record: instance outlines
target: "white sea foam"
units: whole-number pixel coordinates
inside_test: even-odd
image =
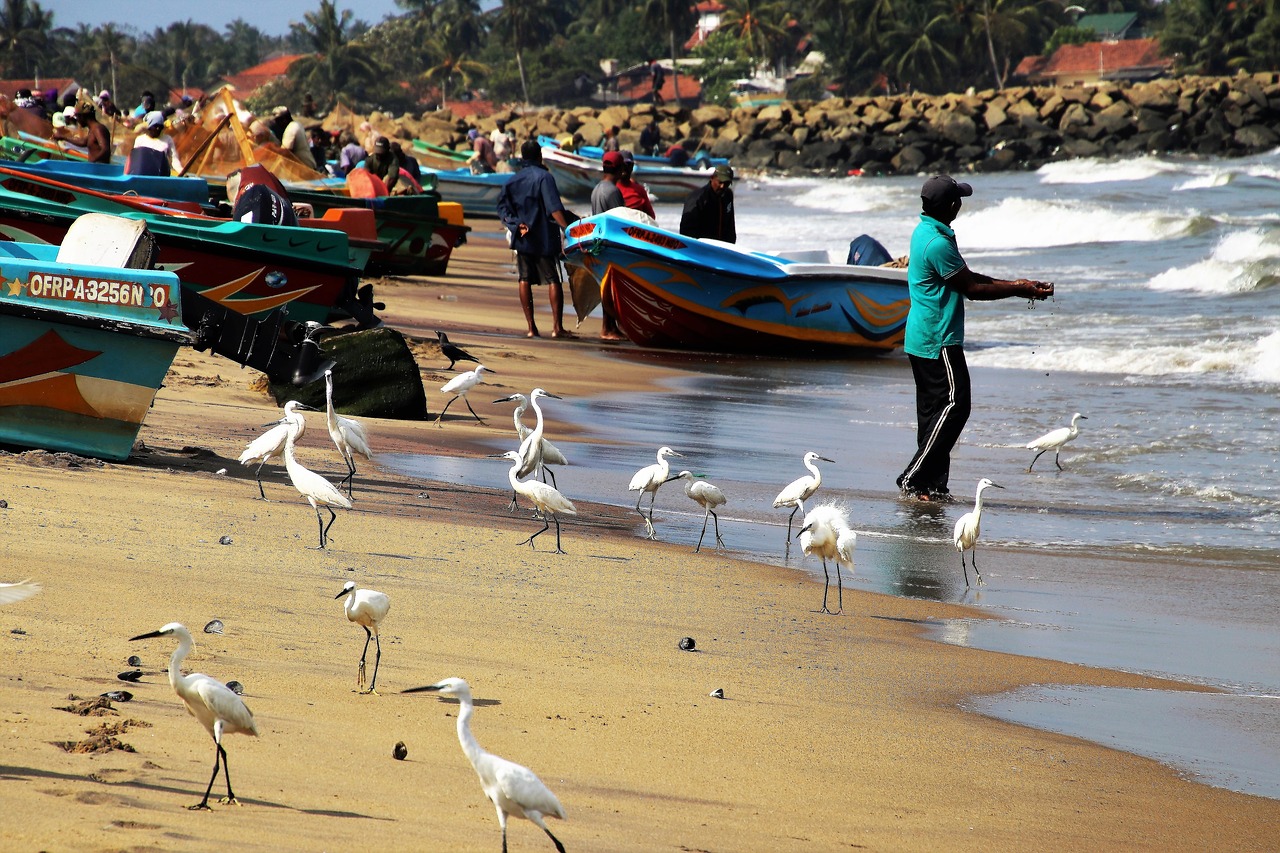
[[[1125,160],[1103,160],[1095,158],[1055,162],[1044,165],[1037,172],[1042,184],[1089,184],[1096,183],[1141,181],[1178,169],[1175,165],[1151,156],[1144,156]]]
[[[1045,371],[1114,374],[1124,376],[1218,376],[1262,383],[1280,382],[1280,332],[1258,341],[1209,340],[1196,343],[1157,345],[1141,342],[1130,345],[1089,346],[1085,345],[1031,345],[972,349],[966,352],[967,359],[972,365]]]
[[[1277,263],[1280,259],[1280,241],[1274,231],[1257,228],[1231,232],[1219,241],[1208,258],[1186,267],[1170,269],[1151,278],[1149,285],[1154,290],[1189,290],[1215,294],[1248,292],[1275,282]]]
[[[1234,175],[1230,170],[1215,170],[1192,176],[1172,187],[1175,192],[1222,187],[1226,185],[1233,179]]]
[[[957,227],[963,247],[982,249],[1059,246],[1094,243],[1163,241],[1185,235],[1195,227],[1198,218],[1192,213],[1137,210],[1121,212],[1103,205],[1053,200],[1034,200],[1015,198],[1005,200],[994,206],[965,212]]]
[[[1245,371],[1246,376],[1252,381],[1269,384],[1280,384],[1280,331],[1276,331],[1258,340],[1254,346],[1253,361],[1248,366]]]
[[[880,183],[873,184],[861,179],[816,180],[812,186],[786,187],[792,193],[789,202],[797,207],[835,213],[862,213],[878,211],[918,210],[918,189],[914,197],[902,194]]]

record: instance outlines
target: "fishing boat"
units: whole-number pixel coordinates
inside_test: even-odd
[[[498,197],[502,189],[514,176],[514,172],[474,174],[467,168],[448,170],[436,170],[423,168],[423,173],[434,176],[437,191],[443,201],[460,203],[472,217],[496,217],[496,206]]]
[[[688,162],[696,168],[713,168],[718,165],[730,165],[730,159],[721,157],[714,157],[705,151],[699,150],[689,156]],[[633,153],[633,162],[639,166],[671,166],[672,164],[668,157],[647,154]],[[576,148],[576,153],[582,156],[594,159],[603,159],[604,149],[599,146],[580,146]]]
[[[412,142],[412,153],[422,165],[435,170],[450,171],[462,167],[470,161],[473,152],[469,150],[459,151],[414,138]]]
[[[852,356],[891,350],[902,343],[909,302],[905,269],[807,262],[740,249],[732,244],[689,238],[645,222],[638,216],[607,213],[580,220],[567,228],[566,257],[575,285],[575,308],[581,284],[598,289],[627,338],[640,346],[768,355]]]
[[[361,270],[353,264],[348,235],[342,231],[245,223],[215,219],[120,196],[112,196],[45,177],[0,167],[0,239],[60,245],[75,217],[87,212],[109,213],[145,220],[160,247],[160,265],[179,274],[185,289],[238,314],[263,319],[275,309],[287,306],[292,320],[324,323],[335,308],[368,325],[376,324],[369,298],[356,293]],[[203,300],[184,299],[184,323],[196,328],[205,309]]]
[[[63,246],[0,241],[0,444],[67,452],[113,460],[127,459],[143,421],[180,345],[194,344],[194,336],[181,320],[182,287],[173,272],[125,268],[112,261],[147,252],[146,223],[89,213],[68,228]]]
[[[541,137],[543,162],[556,178],[557,185],[562,195],[578,198],[589,198],[592,191],[604,176],[602,160],[559,149],[549,137]],[[714,167],[680,167],[656,165],[646,165],[636,162],[633,174],[633,179],[646,185],[652,198],[670,202],[682,202],[687,195],[705,185],[714,174]]]

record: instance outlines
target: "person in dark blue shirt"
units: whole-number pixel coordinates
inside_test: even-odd
[[[553,317],[552,338],[569,336],[563,326],[563,291],[559,268],[559,258],[562,252],[562,230],[568,226],[568,219],[554,178],[542,163],[541,147],[536,140],[526,140],[520,150],[525,166],[501,189],[497,203],[497,212],[508,231],[512,249],[516,252],[519,293],[528,328],[527,337],[539,337],[534,315],[532,285],[548,284]]]

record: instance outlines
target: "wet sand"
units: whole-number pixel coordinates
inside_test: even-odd
[[[1271,849],[1280,833],[1280,802],[1194,784],[1155,761],[963,712],[963,699],[1037,683],[1189,689],[1181,683],[929,642],[924,629],[945,619],[982,615],[962,606],[846,590],[843,616],[817,614],[821,593],[809,573],[641,539],[630,509],[581,503],[561,554],[516,544],[538,528],[524,514],[507,514],[505,493],[417,480],[361,463],[354,511],[339,511],[330,551],[315,551],[316,517],[273,464],[261,502],[251,472],[233,460],[277,408],[253,387],[254,373],[184,350],[143,429],[145,450],[125,464],[75,466],[43,453],[0,457],[5,581],[31,576],[45,584],[40,596],[0,609],[1,848],[23,850],[349,849],[373,845],[392,850],[495,850],[501,841],[497,821],[455,739],[456,704],[397,692],[451,675],[467,678],[481,701],[472,724],[483,747],[531,767],[560,797],[570,818],[550,825],[569,850],[710,850]],[[433,417],[446,379],[431,330],[442,328],[499,373],[474,404],[486,427],[453,409],[441,430],[432,423],[368,421],[377,451],[478,456],[512,433],[509,410],[487,401],[541,384],[572,395],[652,386],[664,371],[610,358],[590,319],[576,341],[525,340],[506,252],[481,239],[459,250],[447,278],[380,283],[387,321],[415,338]],[[213,744],[172,693],[164,674],[172,642],[127,640],[173,620],[189,625],[198,642],[186,668],[243,682],[262,737],[225,737],[239,808],[214,804],[212,813],[188,812],[208,782]],[[335,597],[348,578],[390,595],[377,697],[353,692],[363,631],[347,622]],[[80,717],[58,709],[68,698],[124,688],[136,694],[114,717]],[[130,720],[142,722],[115,736],[135,752],[67,753],[54,743],[85,739],[85,730]],[[335,479],[342,466],[316,414],[299,451],[300,462]],[[510,822],[511,850],[552,849],[528,821]],[[116,680],[130,654],[142,656],[144,678],[134,686]],[[227,625],[221,636],[198,632],[213,617]],[[407,761],[391,758],[397,740],[408,745]],[[697,639],[696,653],[677,650],[683,636]]]

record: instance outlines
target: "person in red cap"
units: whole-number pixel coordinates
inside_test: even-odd
[[[966,424],[971,410],[970,380],[963,350],[964,326],[964,299],[992,300],[1016,297],[1042,301],[1055,293],[1052,283],[1023,279],[1003,280],[971,271],[960,254],[951,224],[959,214],[963,198],[973,195],[972,187],[943,174],[930,177],[921,188],[922,213],[911,239],[908,270],[910,302],[903,347],[910,361],[915,379],[918,423],[917,452],[896,482],[903,494],[924,501],[948,501],[950,454]]]
[[[616,151],[607,151],[602,158],[603,178],[594,188],[591,195],[591,211],[593,216],[610,209],[625,206],[622,194],[616,185],[623,166],[623,159],[620,153]]]

